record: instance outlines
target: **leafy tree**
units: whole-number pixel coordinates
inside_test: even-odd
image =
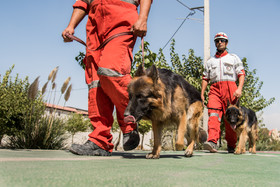
[[[260,91],[263,85],[263,82],[259,80],[259,77],[256,77],[256,69],[252,69],[254,70],[250,71],[246,58],[243,58],[242,60],[244,68],[246,74],[245,78],[244,87],[243,91],[242,96],[240,99],[241,105],[251,109],[256,112],[260,111],[265,108],[271,104],[275,101],[275,98],[274,97],[267,100],[261,95]]]
[[[75,57],[75,59],[82,68],[85,69],[85,65],[83,61],[83,60],[85,56],[86,55],[82,52],[79,52],[79,55]]]
[[[85,119],[82,114],[75,113],[71,113],[71,114],[67,121],[66,122],[65,128],[71,135],[72,139],[72,143],[73,143],[73,139],[75,134],[78,132],[82,132],[86,131],[91,124],[89,120],[90,119]]]
[[[139,123],[138,132],[139,130],[139,132],[142,136],[141,146],[141,150],[143,150],[144,144],[144,138],[145,134],[146,134],[151,130],[152,126],[150,121],[145,120],[141,120]]]

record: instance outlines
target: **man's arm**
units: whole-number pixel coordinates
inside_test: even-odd
[[[62,36],[64,40],[64,42],[72,42],[72,40],[66,36],[66,33],[73,35],[74,33],[75,28],[76,28],[81,21],[82,21],[86,14],[86,11],[82,9],[78,8],[74,8],[69,24],[66,29],[62,32]]]
[[[201,93],[201,97],[203,105],[204,105],[205,98],[204,94],[208,84],[208,81],[204,79],[202,80]]]
[[[140,0],[140,10],[138,19],[134,24],[132,27],[131,31],[133,31],[134,35],[141,37],[146,35],[147,29],[147,22],[150,9],[152,0]]]
[[[244,86],[245,75],[240,75],[239,78],[239,84],[237,89],[234,93],[233,96],[239,98],[240,98],[242,94],[243,84]]]

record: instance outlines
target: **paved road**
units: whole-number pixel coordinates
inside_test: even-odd
[[[195,151],[193,158],[187,158],[183,156],[183,152],[162,152],[160,160],[149,160],[145,159],[146,152],[141,151],[123,152],[114,152],[111,157],[100,157],[78,156],[62,150],[12,150],[0,149],[0,187],[11,186],[29,187],[36,186],[109,186],[157,186],[161,187],[168,186],[243,186],[280,186],[280,152],[259,152],[255,155],[250,154],[238,155],[228,154],[225,152],[219,152],[215,154],[209,153],[202,151]]]

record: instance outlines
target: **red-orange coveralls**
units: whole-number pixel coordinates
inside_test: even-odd
[[[83,1],[79,0],[72,6],[75,8],[83,8],[88,14],[88,19],[86,27],[87,40],[86,41],[87,44],[86,55],[84,62],[86,66],[85,74],[86,82],[89,86],[88,101],[88,111],[89,117],[94,128],[93,132],[89,134],[89,140],[90,140],[103,149],[112,152],[114,146],[112,143],[112,135],[110,132],[114,119],[113,118],[114,105],[115,106],[118,122],[123,133],[128,133],[136,128],[136,124],[133,123],[125,124],[123,120],[124,118],[124,112],[128,102],[127,86],[131,79],[130,72],[131,68],[131,64],[133,57],[132,52],[136,38],[131,35],[120,36],[110,41],[103,49],[97,51],[93,51],[90,49],[95,49],[105,40],[111,36],[118,33],[130,31],[131,27],[138,19],[137,5],[119,0],[95,0],[88,4]]]
[[[204,67],[203,79],[211,82],[208,103],[208,112],[209,116],[208,123],[208,141],[215,142],[216,144],[220,137],[220,125],[222,117],[225,113],[227,105],[227,100],[231,103],[235,103],[237,98],[232,97],[237,88],[236,81],[238,77],[245,74],[242,62],[238,56],[233,54],[229,54],[226,50],[224,53],[220,54],[216,53],[215,57],[211,57],[206,63]],[[225,138],[227,142],[228,147],[235,148],[237,140],[236,134],[227,122],[224,119],[225,127]]]

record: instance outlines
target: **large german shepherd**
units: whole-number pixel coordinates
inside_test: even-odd
[[[255,112],[242,106],[240,107],[239,101],[238,100],[236,104],[230,104],[228,101],[228,106],[227,108],[225,117],[228,122],[236,133],[239,140],[239,142],[234,153],[235,154],[244,154],[246,151],[246,144],[248,138],[249,140],[249,152],[255,154],[256,154],[256,143],[258,136],[258,123],[257,118]]]
[[[162,130],[164,126],[176,126],[178,131],[177,135],[176,150],[182,150],[184,146],[184,137],[188,137],[188,146],[185,152],[185,157],[191,157],[193,153],[193,147],[198,138],[199,124],[202,119],[203,111],[203,106],[200,93],[182,77],[169,70],[163,69],[157,69],[154,65],[145,71],[141,65],[140,65],[135,74],[135,76],[130,83],[128,87],[129,97],[129,102],[124,114],[126,117],[127,121],[132,121],[136,122],[143,118],[144,119],[152,120],[152,127],[154,135],[154,144],[152,152],[146,155],[146,158],[151,159],[155,159],[160,158]]]

